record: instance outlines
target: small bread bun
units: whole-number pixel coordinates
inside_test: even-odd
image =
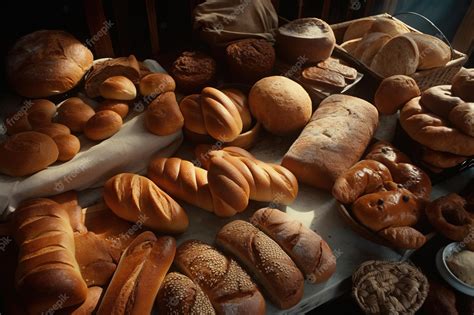
[[[10,176],[28,176],[46,168],[57,160],[59,154],[57,146],[51,137],[41,133],[33,131],[29,131],[16,134],[5,141],[0,147],[0,172]]]
[[[59,161],[69,161],[79,152],[80,148],[80,143],[79,139],[75,136],[71,134],[62,134],[64,135],[59,135],[53,138],[53,139],[56,144],[58,148],[59,153],[58,158]]]
[[[139,85],[140,94],[145,95],[143,96],[153,95],[157,96],[158,95],[165,92],[171,92],[175,90],[176,84],[173,78],[169,75],[165,73],[151,73],[142,78]]]
[[[115,112],[120,115],[123,120],[127,115],[129,111],[129,106],[126,102],[118,100],[104,100],[101,104],[96,110],[97,112],[105,110],[111,110]]]
[[[67,126],[71,131],[76,132],[82,132],[85,124],[95,113],[94,109],[88,105],[81,99],[77,97],[73,97],[66,100],[63,104],[59,106],[58,111],[58,117],[57,121],[62,124]]]
[[[262,79],[255,83],[250,92],[249,97],[249,103],[251,112],[257,121],[261,122],[265,129],[274,134],[279,135],[285,135],[301,131],[310,119],[312,112],[312,103],[310,97],[303,87],[294,81],[282,76],[271,76]]]
[[[51,123],[48,125],[42,126],[38,128],[37,127],[34,131],[42,133],[54,138],[60,135],[66,135],[71,133],[69,128],[66,126],[62,124],[55,123]]]
[[[403,75],[394,75],[383,80],[376,91],[374,101],[376,107],[381,114],[390,115],[395,113],[402,108],[404,104],[414,97],[420,96],[420,90],[416,82],[413,78]]]
[[[433,69],[431,68],[441,67],[445,65],[450,61],[451,57],[451,49],[447,44],[437,37],[426,34],[408,33],[404,35],[414,40],[417,45],[420,54],[420,58],[418,68],[420,70]]]
[[[56,105],[50,101],[45,99],[36,99],[38,100],[33,100],[31,106],[28,111],[28,119],[33,129],[41,126],[50,124],[53,118],[56,114]]]
[[[454,95],[460,97],[466,102],[474,102],[474,69],[470,69],[462,68],[454,77],[452,83],[452,91]]]
[[[119,131],[123,123],[120,115],[113,111],[109,110],[104,110],[97,113],[89,119],[84,128],[84,133],[86,137],[94,141],[98,141],[106,139],[110,137]]]
[[[100,94],[103,97],[107,99],[124,100],[131,100],[135,99],[137,92],[135,86],[132,81],[127,78],[123,76],[113,76],[103,81],[99,88]]]
[[[373,22],[372,26],[369,31],[370,32],[380,32],[388,34],[393,37],[407,33],[411,32],[410,31],[404,24],[398,21],[391,19],[381,17],[383,18],[378,18]]]
[[[373,23],[376,19],[372,17],[366,17],[368,18],[364,18],[356,20],[349,25],[346,30],[343,37],[343,42],[345,42],[359,38],[363,37],[370,29],[372,27]]]

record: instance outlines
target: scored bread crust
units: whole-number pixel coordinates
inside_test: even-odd
[[[385,78],[393,75],[400,74],[409,75],[415,73],[419,63],[419,52],[416,43],[410,38],[404,35],[399,35],[389,40],[379,51],[374,57],[370,67],[374,71]]]

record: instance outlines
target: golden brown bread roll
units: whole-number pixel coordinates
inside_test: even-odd
[[[204,115],[203,117],[200,101],[200,94],[192,94],[183,98],[179,104],[179,106],[184,118],[184,127],[189,130],[195,133],[204,135],[208,134],[204,120]]]
[[[91,140],[100,141],[111,137],[121,129],[123,122],[121,116],[115,112],[111,110],[103,110],[98,112],[88,120],[84,127],[84,135]]]
[[[65,308],[82,303],[87,297],[87,287],[81,275],[79,267],[75,258],[75,247],[73,233],[66,210],[54,201],[47,199],[35,199],[21,203],[14,213],[13,222],[15,228],[14,237],[20,249],[18,264],[15,274],[15,283],[16,289],[28,305],[29,312],[37,314],[46,312],[63,296],[60,308]]]
[[[346,42],[350,40],[361,38],[370,30],[375,20],[375,18],[371,17],[365,17],[367,18],[358,19],[352,22],[347,28],[344,34],[343,41],[344,42]]]
[[[454,126],[464,133],[474,138],[474,103],[463,103],[453,108],[449,114],[448,119],[452,124]]]
[[[453,95],[451,91],[451,85],[437,85],[439,86],[434,86],[427,89],[421,94],[420,103],[423,107],[427,109],[433,113],[447,120],[450,112],[459,105],[463,104],[464,102],[461,98]]]
[[[161,94],[152,101],[145,112],[145,128],[152,133],[160,136],[164,136],[172,134],[176,132],[182,128],[184,123],[184,119],[177,103],[175,93],[173,92],[166,92]]]
[[[464,101],[469,102],[474,102],[474,69],[470,69],[462,68],[454,77],[452,81],[452,91],[455,96],[461,97]]]
[[[265,290],[265,292],[272,303],[281,309],[287,309],[297,304],[301,299],[303,295],[304,283],[304,278],[301,272],[287,254],[281,249],[279,245],[266,235],[251,224],[245,221],[240,220],[236,220],[227,224],[221,228],[216,237],[216,243],[226,251],[233,255],[240,262],[253,274],[257,281]]]
[[[241,90],[233,88],[227,88],[221,90],[224,94],[228,96],[236,106],[239,112],[240,116],[242,120],[242,130],[247,131],[251,126],[252,122],[252,118],[249,107],[248,103],[248,99],[247,95],[242,92]]]
[[[345,95],[332,95],[322,101],[303,131],[284,156],[282,164],[296,176],[300,182],[330,191],[336,179],[361,158],[374,133],[378,123],[378,112],[373,105],[361,99]]]
[[[77,192],[73,190],[70,190],[48,198],[53,200],[62,206],[67,212],[69,216],[69,220],[74,232],[84,233],[88,231],[85,225],[85,215],[82,211],[82,207],[79,205],[78,200]]]
[[[96,110],[97,112],[105,110],[110,110],[115,112],[120,115],[120,116],[123,120],[127,115],[129,111],[129,104],[123,101],[117,100],[113,100],[107,99],[109,100],[104,100]]]
[[[97,315],[120,314],[151,314],[155,298],[162,283],[173,261],[176,250],[176,243],[174,238],[167,236],[157,238],[152,232],[147,231],[142,233],[130,244],[122,255],[116,272],[115,272],[102,300]]]
[[[378,232],[378,235],[382,237],[388,241],[394,246],[398,248],[405,249],[417,249],[421,247],[425,244],[427,240],[425,236],[420,232],[412,227],[408,226],[403,226],[399,227],[397,226],[386,228]]]
[[[81,99],[77,97],[73,97],[68,99],[61,104],[58,109],[58,116],[57,121],[62,124],[67,126],[71,131],[76,132],[82,132],[83,129],[86,123],[95,113],[95,111]]]
[[[139,86],[140,94],[145,96],[154,95],[156,96],[162,93],[167,92],[172,92],[175,90],[176,86],[174,79],[169,75],[165,73],[151,73],[141,78]]]
[[[312,105],[311,98],[301,85],[292,80],[282,76],[271,76],[262,79],[255,83],[251,89],[249,96],[249,103],[251,112],[257,121],[261,122],[264,128],[271,133],[278,135],[284,135],[298,132],[304,127],[311,117],[312,109]]]
[[[59,155],[58,148],[53,139],[46,135],[35,131],[28,131],[16,134],[12,136],[0,145],[0,172],[10,176],[28,176],[46,168],[57,160]]]
[[[265,301],[258,288],[253,282],[249,275],[238,265],[236,261],[224,255],[213,247],[198,240],[188,240],[181,244],[177,250],[174,263],[181,272],[187,276],[200,287],[209,298],[217,314],[265,314]]]
[[[71,133],[70,129],[66,126],[62,124],[56,123],[50,123],[52,124],[45,125],[35,129],[34,131],[50,136],[51,138],[55,138],[56,136],[63,135],[67,135]]]
[[[365,34],[362,38],[361,42],[357,46],[357,47],[351,54],[356,58],[360,60],[364,63],[369,65],[375,55],[380,49],[383,45],[391,39],[391,36],[385,33],[379,32],[372,32]],[[364,56],[364,59],[361,58]],[[371,57],[370,59],[369,54]]]
[[[372,160],[361,160],[343,173],[341,175],[336,181],[332,189],[332,194],[336,200],[344,204],[350,204],[357,200],[360,196],[378,191],[382,189],[385,181],[392,181],[392,177],[388,168],[382,163]]]
[[[188,218],[183,208],[168,195],[155,185],[152,181],[145,177],[139,175],[127,173],[122,173],[111,178],[104,184],[104,199],[108,207],[118,216],[131,222],[140,223],[145,226],[164,233],[182,233],[188,228]]]
[[[379,113],[389,115],[396,113],[400,109],[411,99],[420,95],[420,90],[416,82],[413,78],[403,75],[394,75],[384,79],[377,88],[374,99],[374,103],[377,108]]]
[[[41,99],[37,99],[32,101],[31,106],[28,110],[28,119],[32,127],[36,128],[41,126],[51,124],[52,120],[56,113],[56,105],[49,100]]]
[[[379,75],[385,78],[396,74],[409,75],[415,73],[419,63],[419,54],[418,47],[415,42],[411,38],[404,35],[399,35],[389,40],[378,52],[374,57],[371,63],[370,68]]]
[[[411,100],[404,106],[400,113],[400,123],[403,128],[411,138],[433,150],[452,153],[457,155],[468,156],[474,155],[474,138],[459,131],[449,126],[447,122],[438,116],[429,112],[421,106],[419,97]]]
[[[445,66],[451,59],[451,48],[447,44],[437,37],[426,34],[423,34],[411,32],[404,35],[407,36],[414,40],[418,47],[420,54],[420,58],[418,68],[420,70],[433,69],[431,68],[441,67]]]
[[[293,219],[285,213],[277,209],[269,208],[263,208],[256,211],[250,219],[250,222],[265,233],[276,242],[280,245],[283,250],[290,256],[298,267],[303,273],[310,283],[319,283],[327,281],[335,271],[336,267],[336,259],[327,243],[317,234],[312,230],[302,225],[302,223]]]
[[[171,272],[166,275],[157,297],[156,302],[158,313],[163,315],[182,314],[191,314],[196,315],[200,314],[207,315],[212,315],[216,313],[208,297],[204,293],[201,288],[185,275],[175,272]]]
[[[108,99],[121,100],[131,100],[135,99],[137,92],[135,86],[132,81],[130,81],[127,77],[123,76],[112,76],[103,81],[100,85],[99,89],[100,95],[104,98]]]
[[[399,35],[407,33],[411,32],[410,31],[403,23],[393,19],[382,17],[377,17],[373,22],[371,27],[369,31],[372,32],[380,32],[388,34],[393,37]]]
[[[53,138],[53,139],[56,144],[58,148],[59,153],[58,158],[59,161],[68,161],[72,159],[80,150],[80,141],[76,136],[69,134],[65,135],[59,135]]]

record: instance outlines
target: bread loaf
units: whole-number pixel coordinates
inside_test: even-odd
[[[351,54],[355,51],[362,40],[362,38],[357,38],[353,39],[346,41],[339,46],[348,53]]]
[[[104,199],[108,207],[118,216],[124,219],[153,229],[165,233],[182,233],[188,228],[188,218],[183,208],[151,181],[147,178],[142,176],[128,173],[122,173],[111,178],[104,184]]]
[[[140,79],[140,70],[138,62],[133,54],[129,56],[110,59],[99,62],[93,65],[85,80],[85,89],[88,97],[93,98],[100,96],[99,88],[103,81],[110,77],[117,76],[123,76],[127,78],[135,84],[138,84]]]
[[[347,80],[352,81],[356,79],[357,77],[357,70],[349,66],[347,66],[341,63],[339,59],[331,58],[329,58],[325,60],[318,63],[317,66],[319,68],[328,70],[337,73],[341,75]]]
[[[156,302],[159,314],[168,315],[176,314],[205,315],[212,315],[216,313],[208,297],[204,293],[201,288],[187,277],[186,276],[176,272],[170,272],[165,278],[158,294]]]
[[[385,33],[377,32],[372,32],[365,35],[364,36],[359,44],[358,44],[356,49],[351,54],[356,58],[360,60],[365,64],[371,65],[370,64],[376,53],[391,39],[391,36]]]
[[[61,104],[58,109],[58,116],[57,121],[62,124],[68,127],[71,131],[76,132],[82,132],[84,127],[86,123],[95,113],[95,111],[81,99],[77,97],[73,97],[68,99]]]
[[[216,61],[211,57],[201,52],[191,51],[184,51],[173,63],[170,72],[172,76],[175,80],[179,90],[185,93],[194,93],[211,84],[214,79],[216,72]]]
[[[123,76],[113,76],[104,80],[100,85],[99,89],[100,95],[104,98],[108,99],[121,100],[131,100],[135,99],[136,95],[136,90],[135,86],[132,81],[130,81],[127,77]]]
[[[240,116],[242,120],[242,130],[245,131],[249,130],[252,124],[252,118],[249,107],[248,103],[248,99],[247,95],[242,92],[241,90],[233,88],[227,88],[221,90],[224,94],[230,98],[236,107],[239,112]]]
[[[52,124],[45,125],[35,129],[34,131],[45,134],[52,138],[55,138],[56,136],[63,135],[67,135],[71,133],[70,129],[66,126],[62,124],[54,123],[50,123]]]
[[[100,298],[102,294],[103,290],[102,288],[97,286],[93,286],[88,288],[88,291],[86,300],[77,308],[72,311],[71,311],[70,315],[87,315],[94,314],[98,306]]]
[[[116,271],[104,295],[97,313],[98,315],[119,314],[151,314],[155,298],[162,283],[173,261],[176,250],[176,243],[173,237],[165,236],[157,238],[152,232],[147,231],[139,235],[127,248],[123,253]]]
[[[177,103],[175,93],[173,92],[166,92],[161,94],[152,101],[145,112],[145,126],[149,132],[160,136],[164,136],[172,134],[176,132],[182,128],[184,123],[184,119]]]
[[[456,107],[464,103],[464,101],[459,97],[453,95],[451,91],[451,86],[447,85],[437,85],[439,86],[434,86],[427,89],[421,94],[420,103],[424,108],[441,117],[442,118],[447,120],[451,111]]]
[[[365,17],[367,18],[358,19],[351,23],[347,28],[344,34],[343,41],[344,42],[346,42],[350,40],[361,38],[370,30],[375,20],[375,18],[371,17]]]
[[[451,59],[451,48],[439,38],[426,34],[421,34],[412,32],[404,35],[414,40],[417,45],[419,52],[419,56],[420,56],[418,68],[420,70],[433,69],[431,68],[441,67],[445,66]]]
[[[394,75],[384,79],[377,88],[374,98],[374,103],[378,110],[382,114],[391,115],[396,113],[400,109],[411,99],[420,95],[420,90],[416,82],[413,78],[403,75]]]
[[[98,112],[88,120],[83,129],[84,131],[84,135],[89,139],[95,141],[100,141],[108,138],[112,136],[116,133],[121,129],[123,123],[122,119],[119,114],[111,110],[102,110]]]
[[[156,96],[162,93],[167,92],[172,92],[175,90],[176,86],[174,79],[169,75],[165,73],[151,73],[141,78],[139,86],[140,94],[147,96],[152,95]]]
[[[75,136],[70,134],[63,135],[59,135],[53,138],[53,139],[57,146],[59,154],[58,155],[58,161],[69,161],[79,152],[80,148],[80,143],[79,139]]]
[[[127,116],[129,111],[129,107],[128,103],[123,101],[117,100],[104,100],[96,110],[97,112],[105,110],[110,110],[115,112],[121,116],[122,120]]]
[[[217,314],[265,314],[265,301],[259,290],[250,277],[237,263],[236,261],[224,255],[213,247],[200,241],[194,240],[189,240],[181,244],[177,250],[174,263],[181,272],[187,276],[200,287],[209,298]]]
[[[424,162],[428,164],[442,169],[449,168],[456,166],[468,159],[467,157],[457,155],[445,152],[437,151],[429,149],[428,147],[422,146],[421,154],[420,159]]]
[[[279,210],[271,208],[263,208],[256,211],[250,219],[250,222],[265,233],[276,242],[277,242],[293,260],[298,267],[304,274],[310,283],[320,283],[328,280],[336,270],[336,259],[327,243],[317,234],[312,230],[302,225],[302,223],[295,220],[285,213]]]
[[[49,311],[61,299],[60,309],[80,304],[87,298],[87,287],[82,277],[74,254],[75,250],[74,238],[68,215],[64,208],[52,200],[46,199],[35,199],[21,203],[13,214],[14,237],[19,247],[19,256],[17,268],[15,274],[15,286],[17,291],[28,306],[29,312],[35,314]]]
[[[33,128],[37,128],[41,126],[47,125],[51,123],[53,118],[56,114],[56,105],[50,101],[45,99],[38,99],[31,101],[31,106],[28,110],[27,114],[28,116],[28,120],[30,124]]]
[[[28,131],[13,135],[0,145],[0,173],[1,173],[11,176],[26,176],[31,175],[46,168],[57,160],[59,155],[58,148],[53,139],[46,135],[35,131]]]
[[[333,95],[323,100],[298,138],[293,144],[283,158],[282,165],[289,170],[303,183],[327,190],[331,190],[334,182],[341,174],[359,160],[373,136],[378,123],[378,114],[376,108],[371,104],[359,98],[343,95]]]
[[[462,68],[454,77],[452,81],[452,91],[455,96],[461,97],[464,101],[469,102],[474,102],[474,69],[470,69]]]
[[[79,205],[78,200],[77,191],[70,190],[51,197],[49,199],[53,200],[62,206],[67,212],[69,216],[69,220],[72,228],[74,232],[84,233],[88,231],[85,225],[85,215],[82,211],[82,207]]]
[[[304,281],[303,275],[288,255],[281,249],[279,245],[251,224],[245,221],[239,220],[235,220],[223,226],[216,236],[216,243],[226,251],[230,253],[238,259],[255,277],[272,303],[282,309],[287,309],[297,304],[301,299],[303,295]]]
[[[303,69],[302,73],[301,73],[304,81],[310,84],[322,87],[326,89],[329,89],[333,91],[341,91],[346,85],[345,78],[341,74],[325,69],[320,68],[315,66]]]
[[[419,61],[419,54],[418,47],[415,42],[411,38],[404,35],[400,35],[389,40],[378,52],[374,57],[370,65],[371,69],[384,78],[387,77],[398,74],[406,75],[410,75],[414,73],[418,67]]]
[[[370,29],[370,32],[380,32],[388,34],[393,37],[410,32],[410,30],[401,22],[390,18],[380,17],[375,19]]]
[[[454,126],[464,133],[474,138],[474,103],[463,103],[453,108],[449,114],[448,119],[451,123]]]

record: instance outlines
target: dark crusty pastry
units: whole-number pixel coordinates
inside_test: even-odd
[[[170,71],[172,76],[175,80],[179,90],[183,92],[190,93],[198,91],[208,85],[214,78],[216,70],[216,63],[214,59],[204,53],[198,52],[183,52],[174,62]]]

